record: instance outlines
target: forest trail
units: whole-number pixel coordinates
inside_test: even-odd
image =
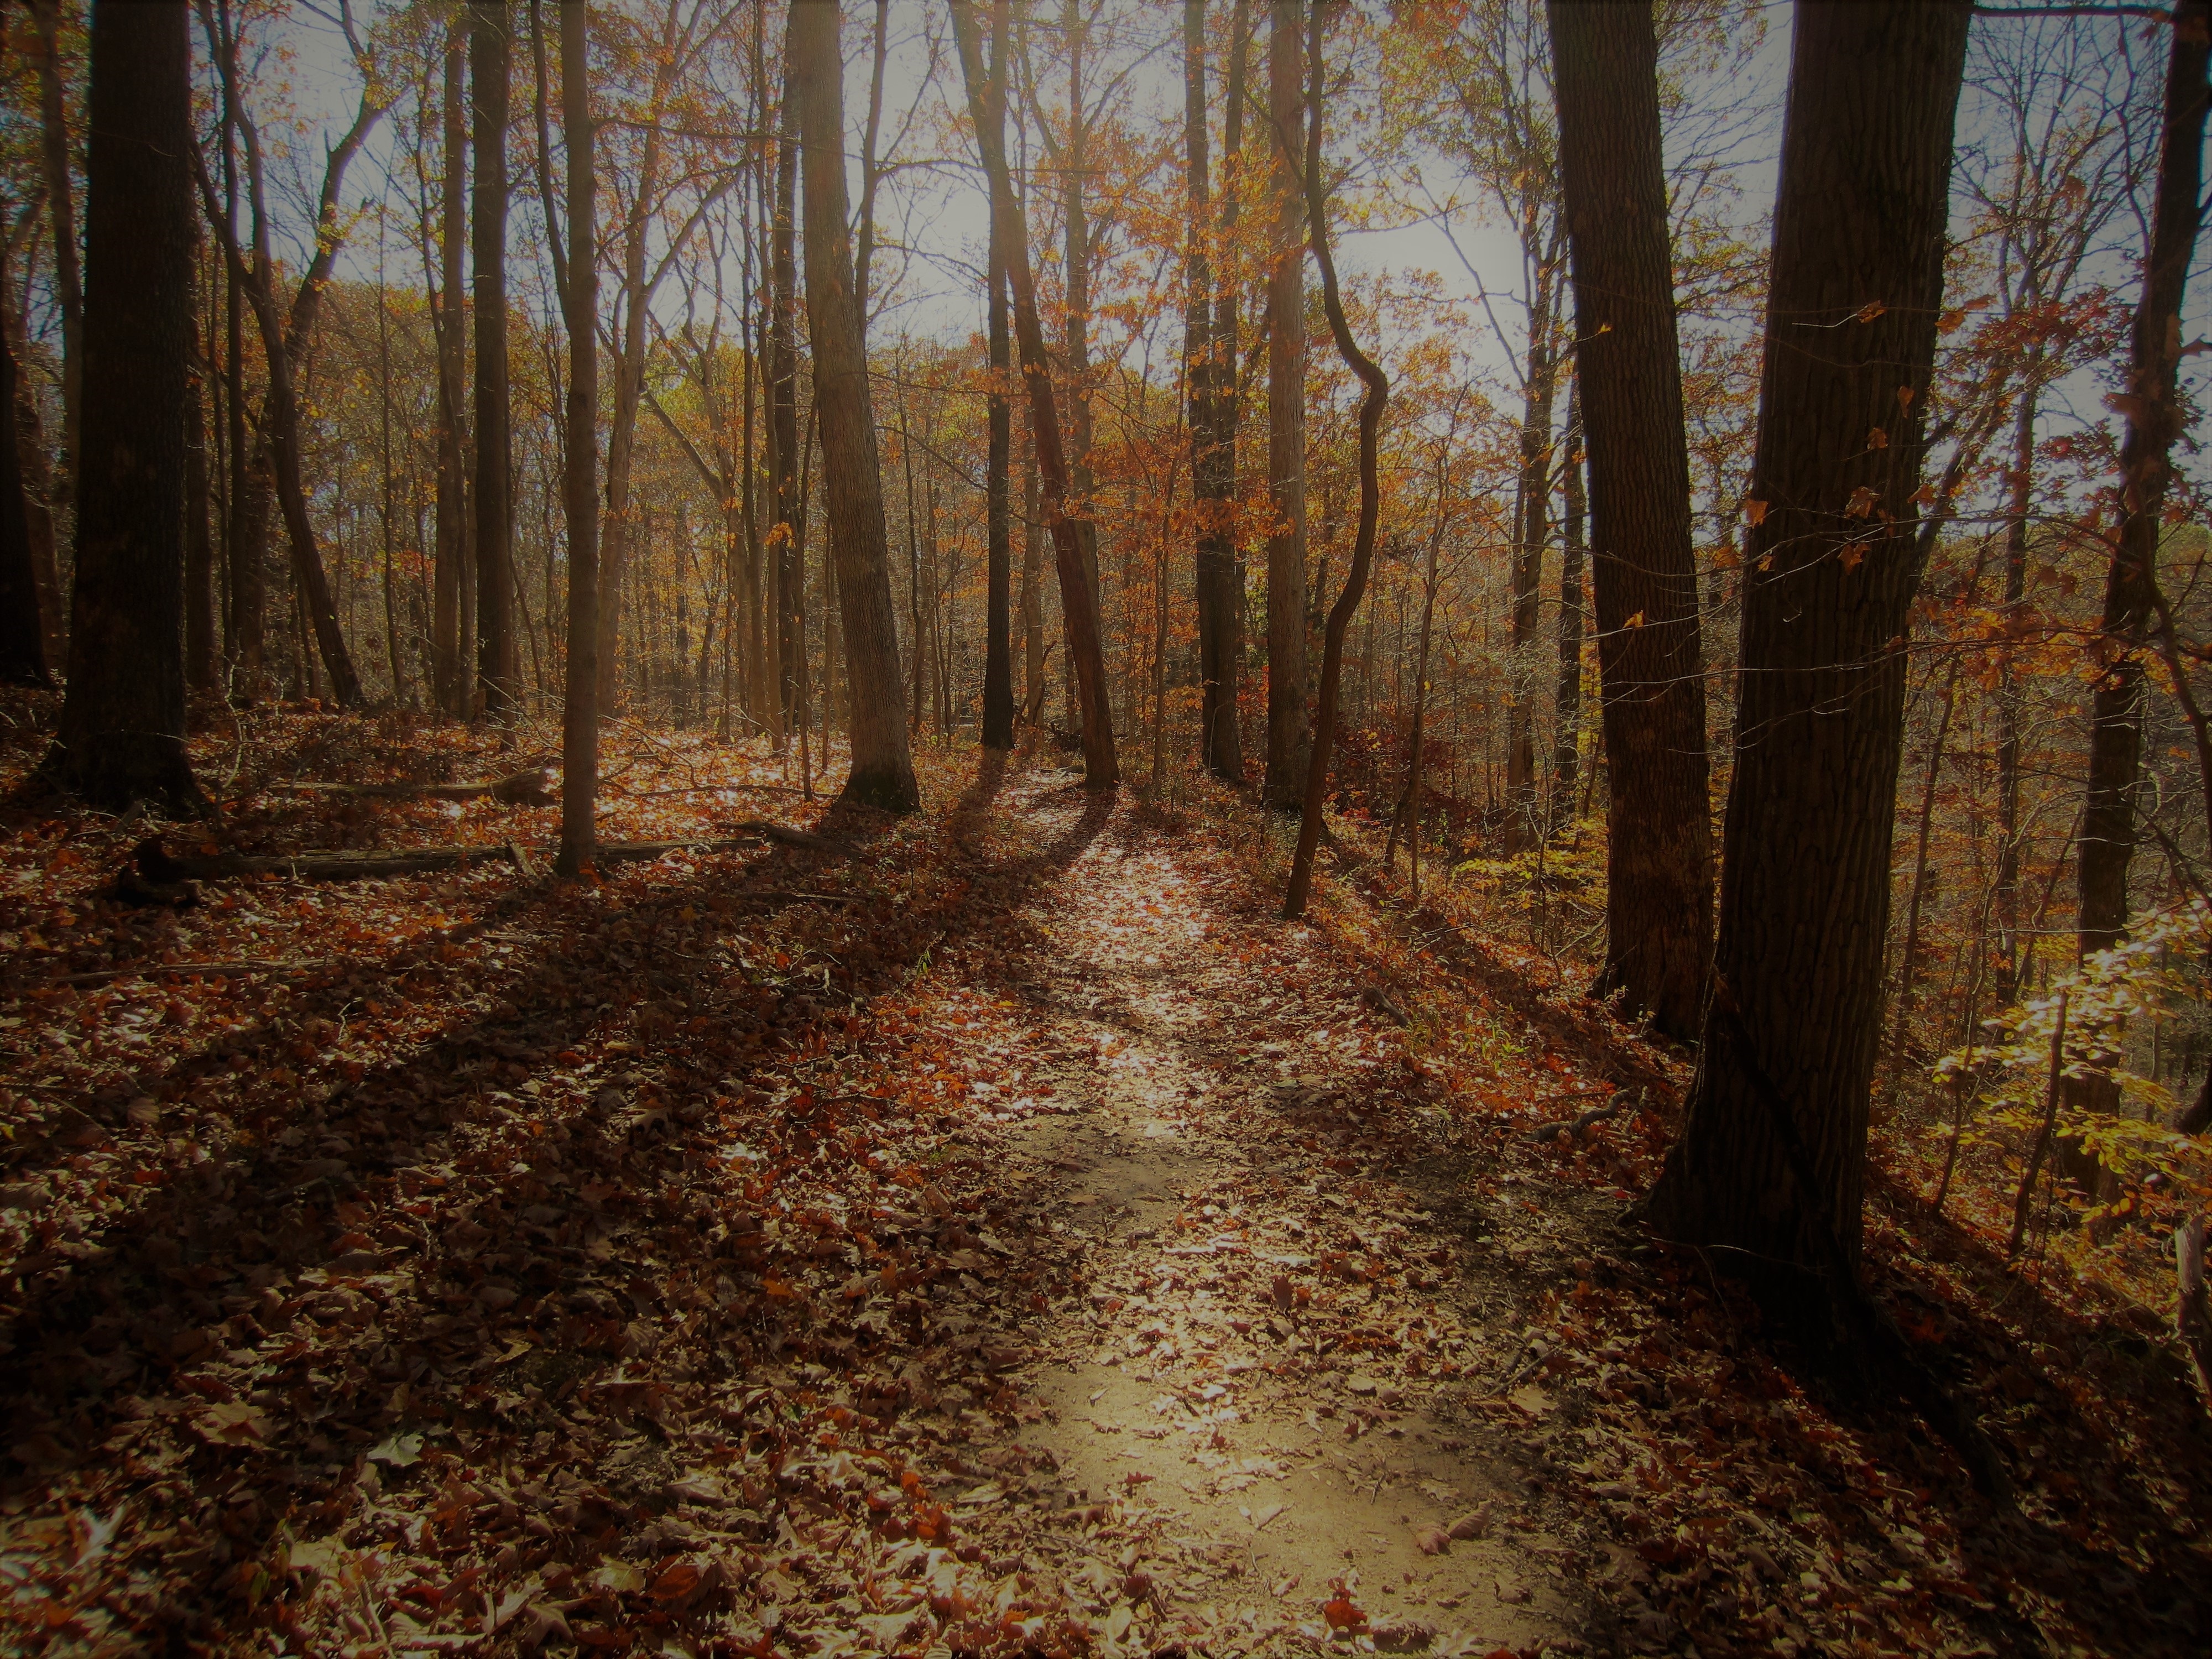
[[[1030,1338],[1043,1422],[1020,1437],[1052,1482],[992,1480],[972,1492],[970,1526],[1127,1598],[1104,1625],[1105,1651],[1150,1650],[1187,1637],[1241,1653],[1364,1626],[1384,1650],[1534,1650],[1565,1635],[1581,1613],[1553,1577],[1565,1551],[1524,1508],[1519,1480],[1471,1444],[1465,1411],[1423,1362],[1480,1334],[1456,1272],[1467,1241],[1426,1207],[1403,1148],[1370,1133],[1384,1016],[1360,1000],[1306,933],[1253,911],[1237,883],[1192,868],[1164,838],[1139,832],[1094,841],[1035,906],[1039,943],[1002,970],[1032,1022],[1014,1060],[1048,1080],[1059,1110],[994,1131],[1007,1181],[1054,1218],[1015,1252],[1084,1283],[1085,1293],[1039,1325],[1018,1296],[996,1299],[995,1319]],[[1120,1500],[1129,1540],[1108,1549],[1036,1528],[1024,1506]],[[1006,804],[1051,836],[1071,827],[1080,795],[1031,782]],[[1522,1389],[1529,1407],[1548,1408],[1540,1389]]]

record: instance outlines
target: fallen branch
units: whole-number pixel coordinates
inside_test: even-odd
[[[380,784],[313,782],[270,784],[269,789],[283,793],[325,794],[360,799],[421,799],[465,800],[489,797],[507,805],[544,806],[556,802],[550,772],[534,767],[492,781],[445,784],[397,782]]]
[[[1562,1120],[1541,1125],[1530,1133],[1528,1139],[1540,1145],[1556,1137],[1578,1138],[1582,1133],[1596,1123],[1610,1120],[1632,1109],[1642,1109],[1644,1091],[1623,1090],[1613,1095],[1603,1105],[1586,1109],[1572,1120]]]

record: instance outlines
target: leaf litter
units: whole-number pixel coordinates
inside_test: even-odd
[[[1269,844],[1225,796],[1177,817],[1085,799],[1065,775],[1032,768],[977,783],[949,757],[924,758],[945,807],[903,823],[815,817],[765,758],[677,734],[613,741],[608,836],[677,839],[763,810],[860,850],[682,854],[561,885],[499,865],[341,890],[277,879],[210,884],[175,908],[103,898],[140,825],[19,813],[7,826],[0,1224],[10,1466],[0,1506],[0,1618],[21,1651],[847,1653],[1696,1652],[2202,1652],[2203,1436],[2152,1338],[2079,1308],[2005,1294],[1983,1240],[1877,1216],[1875,1279],[2003,1441],[2026,1494],[2017,1516],[1991,1514],[1940,1443],[1897,1407],[1828,1399],[1705,1264],[1620,1228],[1621,1200],[1649,1182],[1686,1069],[1527,958],[1434,907],[1410,918],[1374,876],[1338,883],[1309,929],[1274,920]],[[200,763],[229,769],[224,851],[551,839],[556,811],[520,803],[295,797],[279,782],[499,776],[516,758],[447,731],[289,711],[258,714]],[[1537,1143],[1528,1129],[1632,1087],[1645,1109]],[[243,974],[133,973],[196,963],[268,964]]]

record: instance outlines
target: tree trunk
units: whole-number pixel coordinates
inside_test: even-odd
[[[1024,459],[1023,556],[1019,604],[1023,633],[1024,670],[1023,719],[1031,725],[1040,721],[1046,692],[1046,643],[1044,635],[1042,554],[1040,514],[1040,493],[1033,438],[1028,437],[1026,424]]]
[[[1012,672],[1011,471],[1012,453],[1011,350],[1001,227],[994,215],[989,233],[988,266],[988,343],[990,378],[987,486],[987,635],[981,740],[986,749],[1011,750],[1014,744],[1014,711]],[[1003,149],[1010,46],[1008,0],[998,0],[993,9],[991,54],[986,119],[993,125]]]
[[[840,800],[896,812],[913,811],[921,804],[907,741],[882,490],[862,319],[857,306],[848,224],[838,14],[835,0],[799,0],[791,9],[787,51],[804,148],[807,307],[814,358],[815,402],[823,449],[827,529],[852,688],[851,766]]]
[[[1540,624],[1542,562],[1549,532],[1553,423],[1558,375],[1553,339],[1558,292],[1556,250],[1540,247],[1524,237],[1523,255],[1534,276],[1514,514],[1515,544],[1511,562],[1506,697],[1507,750],[1505,848],[1510,853],[1534,846],[1539,833],[1534,728],[1536,684],[1534,657]],[[1665,315],[1672,319],[1671,293]],[[1686,476],[1681,489],[1686,507]]]
[[[1585,629],[1584,544],[1586,514],[1583,427],[1579,410],[1579,377],[1570,400],[1564,476],[1565,511],[1559,590],[1559,659],[1554,702],[1555,726],[1552,773],[1552,799],[1547,812],[1547,822],[1555,824],[1572,811],[1580,763],[1579,744],[1583,688],[1582,653]]]
[[[798,417],[796,201],[799,150],[796,100],[787,67],[787,81],[777,151],[777,169],[771,231],[767,434],[775,523],[769,538],[774,563],[779,694],[776,750],[781,753],[800,714],[805,651],[799,530],[805,504],[799,495],[801,464]]]
[[[1086,556],[1087,501],[1069,502],[1070,477],[1031,273],[1024,216],[1013,190],[1003,145],[985,118],[986,82],[972,0],[953,0],[952,15],[966,87],[1006,257],[1024,379],[1028,382],[1046,520],[1054,540],[1069,655],[1080,694],[1086,788],[1114,788],[1119,779],[1093,582]]]
[[[68,683],[57,739],[43,766],[48,776],[100,809],[119,812],[139,802],[181,817],[208,810],[185,750],[185,693],[182,628],[185,426],[192,262],[191,51],[184,0],[127,5],[103,0],[92,11],[88,120],[85,396]]]
[[[2147,663],[2143,652],[2162,604],[2157,562],[2166,499],[2172,474],[2169,450],[2185,428],[2179,389],[2183,300],[2201,219],[2202,154],[2208,112],[2207,60],[2212,58],[2212,3],[2182,0],[2172,17],[2160,160],[2142,290],[2132,321],[2128,388],[2111,400],[2126,419],[2120,453],[2120,524],[2107,576],[2097,653],[2103,669],[2093,689],[2087,793],[2080,836],[2076,943],[2081,957],[2110,948],[2124,939],[2130,911],[2129,869],[2136,837],[2135,798],[2141,781]],[[2069,1109],[2110,1115],[2120,1109],[2120,1085],[2106,1067],[2118,1059],[2112,1054],[2087,1076],[2067,1076],[2063,1088]],[[2075,1185],[2093,1189],[2100,1172],[2077,1136],[2061,1138],[2057,1164]]]
[[[519,659],[514,623],[510,463],[510,410],[506,249],[509,188],[507,160],[512,50],[507,0],[471,0],[469,15],[473,158],[471,240],[475,345],[474,423],[476,453],[473,495],[477,635],[477,693],[472,713],[501,723],[519,714]]]
[[[1269,471],[1272,522],[1267,546],[1267,759],[1262,793],[1267,805],[1279,811],[1296,810],[1303,800],[1312,739],[1307,712],[1304,441],[1305,320],[1303,159],[1302,7],[1294,0],[1271,0],[1269,46],[1272,186],[1276,214],[1274,254],[1268,289]]]
[[[467,343],[465,332],[464,264],[467,234],[467,114],[465,85],[467,31],[459,20],[448,27],[443,59],[443,175],[439,233],[438,274],[433,294],[438,372],[432,658],[435,705],[453,719],[466,718],[471,704],[462,608],[468,552],[468,459],[466,453]]]
[[[1340,678],[1344,637],[1366,586],[1380,516],[1379,428],[1388,395],[1388,377],[1357,345],[1344,311],[1327,232],[1322,147],[1323,42],[1328,9],[1318,5],[1312,11],[1307,43],[1305,197],[1310,242],[1322,284],[1323,308],[1340,356],[1364,386],[1358,416],[1360,503],[1353,550],[1344,588],[1331,609],[1325,629],[1322,665],[1316,703],[1312,754],[1284,910],[1286,919],[1297,920],[1305,910],[1322,824]]]
[[[202,368],[196,360],[190,368],[185,438],[185,659],[187,685],[191,691],[211,692],[216,689],[216,636],[205,390]],[[197,277],[200,263],[196,252],[193,263]]]
[[[11,428],[0,441],[0,684],[50,688],[52,683],[42,624],[42,608],[33,565],[30,516],[19,459],[19,448]],[[11,349],[0,343],[0,410],[13,428],[17,392],[15,358]],[[0,304],[10,303],[0,285]]]
[[[1186,264],[1186,354],[1194,514],[1194,575],[1201,689],[1201,761],[1218,777],[1241,783],[1243,772],[1237,717],[1237,673],[1241,648],[1233,515],[1237,352],[1236,289],[1228,267],[1235,225],[1236,180],[1224,180],[1219,272],[1208,255],[1208,239],[1214,234],[1210,203],[1204,0],[1185,0],[1187,191],[1189,218]],[[1226,99],[1225,160],[1240,149],[1245,10],[1239,0]]]
[[[52,505],[55,488],[38,404],[21,373],[25,347],[15,287],[10,276],[14,248],[0,248],[0,351],[9,355],[12,390],[0,407],[0,421],[7,424],[1,441],[15,471],[18,502],[22,511],[27,587],[24,592],[40,642],[42,684],[66,665],[66,640],[63,622],[65,596],[62,593],[56,544],[56,517]]]
[[[263,695],[265,659],[265,555],[269,492],[264,443],[258,431],[248,442],[244,356],[245,278],[237,261],[225,259],[225,379],[230,473],[224,545],[230,584],[226,616],[227,664],[232,696],[249,704]],[[223,91],[222,151],[223,185],[222,241],[226,250],[236,244],[238,195],[235,89],[226,76]]]
[[[2212,35],[2212,4],[2206,0],[2180,0],[2172,26],[2160,157],[2142,287],[2132,324],[2128,388],[2112,400],[2127,421],[2120,456],[2121,522],[2107,578],[2099,647],[2104,668],[2094,688],[2087,803],[2080,839],[2077,942],[2081,955],[2108,948],[2124,938],[2129,912],[2128,870],[2136,838],[2134,798],[2140,779],[2145,663],[2141,651],[2154,615],[2160,526],[2172,473],[2170,447],[2184,429],[2178,385],[2183,298],[2201,216],[2202,150],[2207,118],[2208,35]]]
[[[568,613],[563,718],[563,778],[559,873],[573,878],[594,858],[598,777],[599,599],[596,430],[598,407],[595,131],[589,94],[587,7],[566,3],[560,7],[562,123],[567,155],[568,259],[565,301],[568,355],[563,489],[568,545]]]
[[[55,295],[62,325],[64,426],[58,500],[76,501],[82,424],[84,295],[79,262],[70,151],[58,41],[60,0],[29,0],[36,47],[41,166],[50,216],[55,270]]]
[[[1593,574],[1609,782],[1607,952],[1599,992],[1622,991],[1626,1006],[1677,1039],[1694,1036],[1700,1019],[1713,923],[1703,668],[1653,29],[1648,8],[1559,0],[1551,5],[1565,211],[1577,301],[1578,410],[1588,459]],[[1541,520],[1540,489],[1530,501],[1531,520]]]
[[[1797,14],[1772,250],[1767,329],[1745,578],[1735,763],[1725,824],[1713,995],[1684,1129],[1647,1204],[1647,1219],[1662,1236],[1726,1250],[1723,1259],[1781,1297],[1802,1297],[1809,1283],[1792,1265],[1826,1276],[1859,1255],[1869,1103],[1880,1024],[1910,605],[1918,581],[1914,542],[1943,263],[1952,131],[1972,7],[1964,0],[1804,3]],[[1853,1297],[1852,1286],[1828,1285],[1831,1299]],[[1626,769],[1607,731],[1616,778]]]
[[[2036,362],[2031,355],[2014,420],[2013,471],[2009,483],[2005,544],[2005,592],[2006,640],[1999,656],[1996,744],[1998,836],[1994,894],[2002,964],[1996,998],[2001,1006],[2016,999],[2025,961],[2021,948],[2019,883],[2023,860],[2021,786],[2021,727],[2025,691],[2016,678],[2014,647],[2025,620],[2028,520],[2031,507],[2035,422],[2039,388]]]

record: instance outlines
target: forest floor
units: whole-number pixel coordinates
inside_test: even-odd
[[[1625,1224],[1668,1136],[1687,1060],[1618,1024],[1560,969],[1364,867],[1332,871],[1310,924],[1279,919],[1284,835],[1229,793],[1191,786],[1170,808],[1089,794],[1048,757],[924,756],[931,809],[903,822],[823,811],[757,750],[619,727],[611,737],[606,836],[670,840],[764,817],[830,841],[683,852],[566,884],[504,860],[374,884],[212,879],[181,907],[105,897],[145,828],[16,797],[0,824],[0,1615],[11,1652],[383,1653],[552,1649],[665,1654],[1884,1653],[2201,1655],[2212,1642],[2204,1528],[2212,1433],[2154,1322],[2008,1273],[1979,1231],[1929,1220],[1902,1165],[1881,1172],[1869,1226],[1874,1287],[2005,1450],[2022,1491],[2009,1512],[1978,1498],[1951,1453],[1895,1401],[1834,1399],[1703,1262]],[[287,710],[217,724],[195,748],[225,822],[169,835],[170,851],[550,842],[551,808],[288,793],[290,782],[492,776],[535,756],[447,729]],[[49,704],[8,703],[0,788],[36,762]],[[1627,1087],[1646,1109],[1570,1135],[1532,1136]]]

